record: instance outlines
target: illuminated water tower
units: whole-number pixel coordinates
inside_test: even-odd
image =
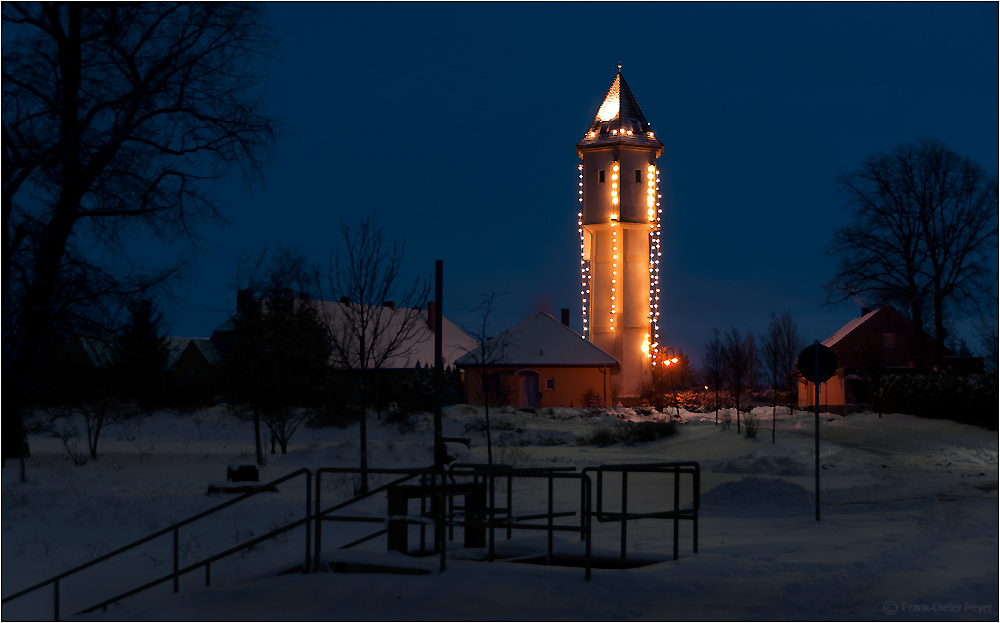
[[[619,65],[619,71],[591,126],[576,148],[579,159],[579,213],[581,288],[584,337],[618,359],[622,366],[613,395],[609,399],[636,394],[641,384],[650,381],[658,363],[660,277],[659,273],[661,212],[657,160],[664,147],[655,136],[624,79]]]

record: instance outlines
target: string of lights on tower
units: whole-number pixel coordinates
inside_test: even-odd
[[[588,131],[577,145],[578,201],[577,225],[580,238],[580,289],[583,336],[621,362],[610,391],[616,396],[630,396],[651,379],[653,371],[662,364],[660,325],[661,276],[660,271],[662,218],[659,170],[655,163],[662,153],[663,145],[653,134],[620,70]]]

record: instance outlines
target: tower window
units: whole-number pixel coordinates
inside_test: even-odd
[[[605,170],[601,170],[597,173],[599,173],[599,182],[601,183],[605,183]]]
[[[638,170],[635,170],[635,182],[640,183],[641,183],[641,170],[636,169]]]

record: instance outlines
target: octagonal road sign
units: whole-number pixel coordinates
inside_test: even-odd
[[[823,344],[814,344],[805,348],[801,353],[797,361],[797,366],[800,373],[808,380],[815,383],[825,382],[835,374],[837,367],[837,357],[833,350]],[[816,364],[817,359],[815,350],[819,348],[818,368]]]

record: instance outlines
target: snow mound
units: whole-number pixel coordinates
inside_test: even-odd
[[[711,466],[706,466],[705,470],[723,473],[738,473],[785,476],[798,476],[813,473],[813,468],[791,456],[773,455],[760,454],[753,452],[747,455],[719,462]]]
[[[781,479],[751,476],[720,484],[701,496],[700,501],[700,512],[709,515],[753,515],[786,514],[790,512],[808,512],[815,507],[815,495],[801,486]]]

